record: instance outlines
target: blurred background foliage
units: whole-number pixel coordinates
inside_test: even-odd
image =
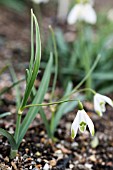
[[[86,65],[88,64],[84,58],[86,49],[87,49],[87,54],[89,58],[90,66],[90,68],[95,60],[95,59],[98,54],[101,54],[102,57],[95,70],[92,74],[91,77],[91,88],[93,88],[97,90],[102,93],[108,93],[113,91],[113,38],[113,22],[109,21],[104,13],[98,13],[98,21],[96,25],[95,25],[93,29],[92,26],[86,25],[83,30],[84,31],[84,35],[80,35],[78,30],[76,30],[75,35],[76,33],[76,38],[73,42],[68,42],[65,40],[66,36],[62,29],[60,27],[55,29],[57,43],[59,58],[59,79],[63,86],[65,87],[65,86],[69,80],[71,80],[75,83],[79,82],[85,75],[86,74],[85,69]],[[47,58],[44,56],[48,56],[49,54],[50,49],[52,49],[51,38],[49,37],[47,45],[47,47],[43,52],[44,54],[43,61],[46,61]],[[42,66],[46,65],[42,62]],[[73,34],[71,35],[69,36],[73,36]]]
[[[100,11],[101,5],[98,3],[101,1],[96,1],[95,4],[97,15],[97,23],[93,26],[83,23],[83,25],[76,24],[72,26],[67,24],[66,19],[63,15],[60,19],[58,13],[59,0],[52,0],[47,3],[37,4],[29,0],[0,0],[0,5],[11,9],[17,11],[18,14],[22,13],[30,11],[30,8],[34,8],[34,10],[39,20],[40,29],[43,42],[42,55],[42,59],[41,68],[45,68],[49,57],[50,51],[53,51],[53,47],[51,35],[49,31],[48,26],[50,23],[53,27],[55,32],[58,52],[59,64],[58,82],[62,87],[66,88],[69,81],[72,81],[76,85],[87,73],[86,69],[90,69],[96,58],[99,53],[102,57],[94,71],[90,77],[90,84],[84,84],[84,86],[93,88],[98,91],[102,93],[108,93],[113,92],[113,21],[108,19],[108,12],[110,8],[103,3],[101,3],[104,8]],[[72,0],[70,4],[68,9],[67,14],[76,1]],[[88,56],[88,60],[84,59],[86,54]],[[109,7],[110,7],[110,3],[108,3]],[[66,7],[64,6],[62,9]],[[113,1],[108,1],[111,2]]]
[[[20,12],[21,11],[25,9],[25,1],[23,0],[0,0],[0,5],[4,5],[8,7],[9,8],[11,8]]]

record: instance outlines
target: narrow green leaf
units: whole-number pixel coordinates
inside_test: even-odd
[[[52,135],[55,131],[57,126],[58,125],[61,118],[64,113],[65,108],[67,104],[67,103],[64,103],[59,106],[54,118],[54,124],[53,122],[54,126],[52,126],[51,133],[52,131]],[[71,92],[72,88],[72,84],[73,83],[69,82],[65,93],[64,98],[66,96]],[[70,97],[66,98],[66,99],[70,99],[68,98]],[[68,104],[69,104],[70,103],[68,103]]]
[[[92,74],[92,78],[98,80],[108,80],[106,81],[110,80],[113,80],[113,71],[108,71],[110,72],[106,71],[108,72],[102,72],[98,71],[100,72],[96,72]]]
[[[11,115],[11,112],[6,112],[1,114],[0,113],[0,118]]]
[[[34,82],[37,76],[40,64],[41,54],[41,44],[40,35],[38,23],[36,18],[34,14],[32,12],[32,16],[33,18],[35,23],[36,35],[36,46],[35,59],[33,69],[32,71],[31,68],[33,66],[30,66],[30,70],[29,71],[27,83],[25,92],[21,107],[22,108],[26,105],[28,98],[31,92],[32,88],[34,84]],[[30,64],[32,65],[32,57],[31,60]]]
[[[5,73],[5,70],[10,66],[8,65],[4,66],[4,67],[0,69],[0,76],[4,71]]]
[[[49,26],[51,33],[53,44],[54,49],[55,61],[55,67],[54,65],[55,69],[55,72],[53,80],[52,90],[50,100],[51,102],[53,98],[56,85],[58,73],[58,52],[57,48],[56,39],[53,29],[51,26]]]
[[[31,57],[29,67],[30,72],[33,66],[34,56],[34,31],[33,33],[34,29],[33,18],[33,12],[31,8]]]
[[[5,130],[1,128],[0,129],[0,134],[6,137],[10,143],[11,147],[13,150],[17,149],[17,146],[14,138],[12,134],[11,134]]]
[[[41,103],[43,102],[45,94],[47,90],[49,84],[51,72],[52,65],[53,61],[53,57],[51,56],[48,63],[44,73],[44,75],[41,82],[39,89],[34,99],[32,104]],[[27,114],[22,123],[20,130],[18,145],[20,145],[21,142],[23,138],[31,123],[34,119],[36,115],[40,109],[40,107],[32,107],[34,108],[30,108]]]
[[[19,108],[21,100],[21,97],[19,85],[18,83],[15,87],[16,93],[16,101],[17,111]],[[18,81],[15,71],[12,64],[11,64],[9,68],[12,78],[14,83]]]

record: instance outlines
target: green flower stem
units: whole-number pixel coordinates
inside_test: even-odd
[[[100,54],[99,54],[96,59],[93,65],[89,71],[86,75],[80,82],[76,87],[75,85],[75,88],[71,91],[69,95],[68,95],[63,98],[62,99],[62,100],[67,98],[73,94],[78,91],[78,90],[83,84],[87,79],[91,73],[92,73],[96,66],[101,56]]]
[[[7,64],[7,65],[0,69],[0,76],[9,66],[9,64]]]
[[[90,88],[84,88],[76,91],[78,92],[89,91],[93,93],[95,96],[96,93],[97,92]]]
[[[21,110],[21,112],[26,108],[38,106],[48,106],[52,105],[59,104],[67,102],[77,101],[78,103],[78,100],[73,100],[69,99],[71,100],[65,100],[53,102],[42,104],[32,104],[24,106]]]
[[[58,74],[58,54],[56,42],[55,35],[52,27],[50,25],[49,28],[51,32],[54,49],[55,59],[55,73],[53,82],[52,91],[50,99],[51,102],[54,95],[55,88]]]
[[[53,139],[54,134],[53,130],[54,128],[54,124],[55,112],[53,110],[51,119],[50,128],[52,137]]]
[[[80,34],[81,38],[81,42],[84,46],[85,47],[84,52],[83,62],[86,63],[84,65],[85,73],[87,74],[89,72],[91,65],[91,60],[89,56],[87,45],[85,41],[86,39],[84,29],[83,28],[84,24],[83,21],[80,25],[80,31],[81,29]],[[91,78],[91,74],[90,74],[87,79],[86,82],[86,87],[91,88],[91,84],[92,82]],[[86,91],[86,94],[89,99],[90,97],[90,92],[88,91]]]
[[[17,144],[18,142],[19,133],[20,129],[21,119],[22,114],[20,114],[19,110],[18,112],[16,126],[15,134],[14,137]],[[22,113],[22,112],[21,111],[21,113]]]
[[[87,49],[85,49],[85,63],[88,63],[85,65],[85,69],[86,75],[88,73],[90,69],[90,63],[91,65],[90,60],[90,58],[87,52]],[[91,73],[86,81],[86,87],[91,88],[92,81],[91,78]],[[90,97],[90,91],[86,91],[86,94],[89,99]]]
[[[100,54],[99,54],[96,59],[93,65],[89,71],[79,84],[74,88],[72,92],[73,92],[79,89],[81,86],[87,79],[91,74],[95,68],[101,56]]]

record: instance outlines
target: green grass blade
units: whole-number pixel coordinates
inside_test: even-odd
[[[51,71],[53,61],[53,57],[51,56],[48,63],[44,73],[44,75],[41,82],[39,89],[34,99],[32,104],[38,103],[42,103],[44,99],[44,97],[48,87],[50,79]],[[23,138],[31,123],[34,119],[40,108],[41,107],[32,107],[34,108],[30,108],[28,112],[21,125],[20,132],[19,136],[18,145],[22,142],[21,141]]]
[[[0,129],[0,134],[6,137],[8,140],[11,146],[11,148],[15,150],[16,148],[17,150],[16,146],[17,146],[14,138],[12,134],[11,134],[5,130],[1,128]]]
[[[0,118],[1,118],[11,115],[11,112],[7,112],[0,114]]]
[[[33,18],[33,12],[31,8],[31,57],[29,66],[29,70],[31,70],[33,66],[34,56],[34,31],[33,33],[34,29],[33,31],[34,27]]]
[[[29,77],[25,92],[21,107],[22,108],[26,105],[28,98],[31,92],[32,88],[34,84],[34,82],[37,76],[40,64],[41,54],[41,44],[40,35],[38,23],[36,18],[34,14],[32,14],[33,20],[34,18],[36,33],[36,46],[35,59],[33,68],[32,72],[33,73],[29,72],[28,77]]]
[[[58,52],[57,48],[56,39],[53,29],[50,25],[49,28],[50,29],[52,38],[54,51],[55,59],[55,72],[53,82],[52,90],[51,94],[50,101],[52,101],[54,94],[55,89],[57,81],[58,71]]]
[[[53,135],[54,133],[56,128],[59,123],[59,122],[61,118],[64,113],[65,108],[67,104],[68,103],[65,103],[61,104],[58,108],[58,110],[55,115],[54,120],[54,124],[53,122],[54,126],[50,126],[52,127],[51,132]],[[69,82],[65,93],[64,98],[66,96],[71,92],[72,88],[72,84],[73,83]],[[69,99],[69,98],[70,97],[66,98]]]
[[[19,85],[18,83],[15,87],[16,93],[16,103],[17,109],[18,111],[21,101],[21,97]],[[14,83],[18,81],[15,71],[12,65],[9,67],[9,69]]]
[[[10,66],[8,65],[4,66],[4,67],[0,69],[0,76],[4,71],[5,73],[6,69]]]

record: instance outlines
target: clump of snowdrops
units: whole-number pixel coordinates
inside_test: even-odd
[[[14,158],[16,155],[21,142],[25,135],[30,125],[36,116],[38,112],[39,112],[43,120],[49,137],[53,139],[54,137],[54,133],[61,118],[66,107],[68,111],[68,109],[71,104],[71,102],[75,102],[78,103],[79,109],[73,123],[72,122],[71,130],[71,134],[72,138],[75,138],[78,128],[79,128],[82,133],[86,130],[86,126],[88,125],[90,132],[93,137],[94,133],[94,126],[92,121],[89,117],[85,111],[81,102],[79,98],[75,99],[76,98],[72,99],[71,96],[73,93],[85,91],[91,91],[94,95],[94,108],[97,113],[101,116],[105,110],[105,103],[107,103],[113,107],[113,103],[111,99],[107,97],[97,93],[93,90],[89,88],[81,89],[80,88],[82,84],[86,81],[88,77],[94,69],[99,61],[100,55],[98,56],[97,57],[93,65],[87,74],[76,87],[72,90],[72,86],[68,85],[67,89],[63,97],[58,101],[53,102],[53,99],[56,82],[57,78],[58,68],[58,56],[55,41],[54,33],[51,27],[50,28],[52,34],[55,54],[55,74],[53,82],[53,86],[52,89],[50,102],[45,104],[43,103],[45,94],[46,94],[49,84],[52,69],[53,63],[53,57],[52,53],[50,53],[50,57],[40,84],[38,91],[37,92],[34,86],[34,82],[36,78],[39,71],[40,62],[41,58],[41,43],[39,29],[37,20],[32,10],[31,11],[31,56],[30,60],[29,67],[26,71],[26,87],[24,95],[21,103],[18,108],[16,126],[15,133],[11,134],[7,131],[1,128],[0,129],[0,134],[1,134],[7,138],[10,143],[11,149],[10,154],[10,158]],[[43,106],[50,106],[52,112],[52,115],[50,120],[48,120],[44,111]],[[34,53],[34,27],[35,25],[36,37],[36,49]],[[24,109],[28,108],[28,111],[26,115],[22,121],[22,114],[24,110]],[[32,100],[32,104],[27,104],[29,96]],[[56,107],[57,103],[59,107]],[[51,106],[55,106],[55,107],[51,107]]]

